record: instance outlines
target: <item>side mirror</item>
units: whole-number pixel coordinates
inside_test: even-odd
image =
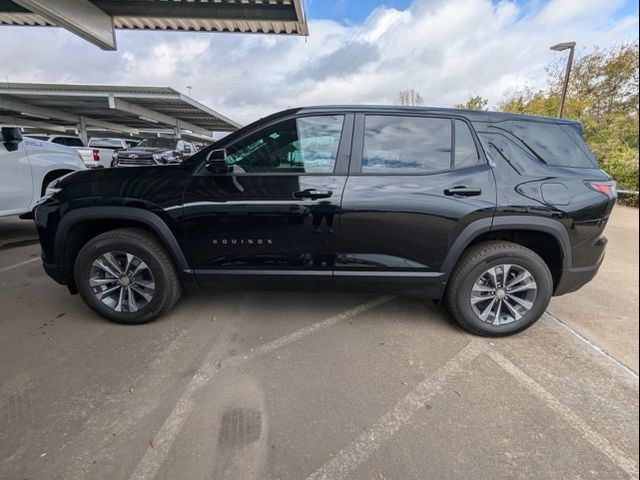
[[[2,135],[2,140],[5,146],[8,151],[15,151],[18,147],[18,143],[22,142],[23,138],[19,128],[15,127],[2,127],[1,131]]]
[[[226,149],[217,149],[211,151],[208,155],[205,163],[205,167],[212,173],[228,173],[227,158],[227,154]]]

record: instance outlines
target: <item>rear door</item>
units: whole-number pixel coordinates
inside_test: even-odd
[[[194,174],[186,191],[184,212],[190,264],[195,267],[200,283],[227,284],[237,278],[245,286],[252,280],[275,287],[308,287],[330,286],[339,232],[338,216],[347,173],[353,116],[341,113],[317,114],[292,116],[261,127],[227,146],[228,173],[211,173],[203,165]],[[299,282],[302,276],[308,281]]]
[[[336,264],[335,276],[337,287],[392,290],[438,297],[444,279],[442,265],[449,248],[458,235],[470,222],[493,215],[496,202],[495,183],[493,173],[481,150],[476,136],[465,118],[405,114],[372,113],[356,115],[351,172],[343,195],[339,252]]]

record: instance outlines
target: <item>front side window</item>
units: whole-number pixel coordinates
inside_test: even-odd
[[[365,120],[365,132],[362,168],[363,173],[427,173],[446,170],[450,169],[452,156],[452,123],[450,119],[407,116],[377,115],[366,115]]]
[[[232,173],[333,173],[344,120],[344,115],[302,117],[286,120],[267,127],[235,143],[227,149],[227,162]]]

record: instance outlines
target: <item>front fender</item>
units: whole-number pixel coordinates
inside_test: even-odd
[[[107,220],[116,220],[120,219],[142,223],[154,231],[165,247],[178,268],[186,271],[189,267],[181,248],[172,231],[160,217],[153,212],[137,208],[121,206],[96,206],[92,207],[83,207],[72,211],[63,216],[56,231],[54,253],[55,263],[64,264],[65,250],[70,230],[81,221],[98,219]]]

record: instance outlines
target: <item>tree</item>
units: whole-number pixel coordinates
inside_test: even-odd
[[[638,190],[638,164],[639,108],[638,89],[639,45],[637,41],[606,49],[596,48],[592,51],[577,57],[572,69],[565,105],[565,117],[580,120],[585,126],[585,138],[603,169],[610,173],[623,189]],[[549,116],[555,116],[559,104],[564,72],[564,62],[551,64],[547,69],[547,84],[543,89],[536,91],[528,89],[508,95],[498,106],[501,111]]]
[[[486,110],[488,103],[488,99],[484,98],[480,96],[470,96],[465,103],[457,104],[456,103],[455,108],[469,110]]]
[[[412,88],[408,90],[403,90],[399,92],[399,104],[403,106],[418,106],[423,104],[424,100],[420,93]]]

